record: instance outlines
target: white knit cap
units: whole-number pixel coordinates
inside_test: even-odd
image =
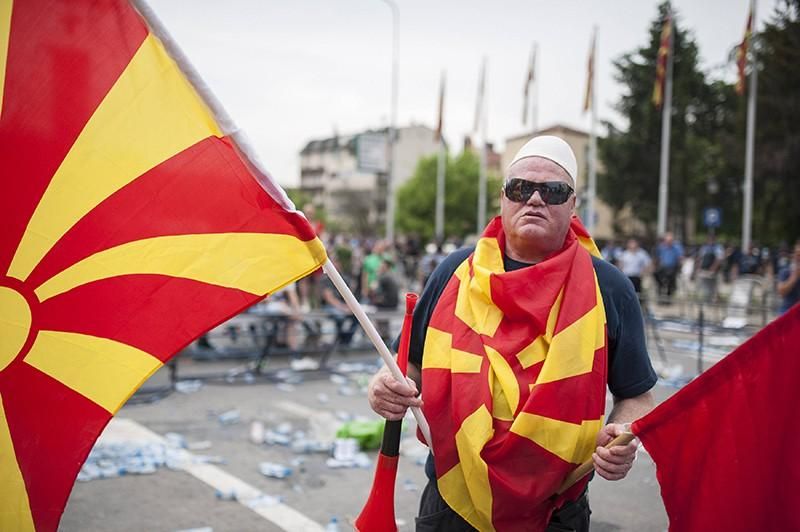
[[[561,166],[567,173],[572,180],[573,187],[575,186],[577,173],[577,163],[576,158],[572,149],[564,140],[559,137],[548,135],[534,137],[530,140],[519,150],[510,164],[509,168],[519,160],[530,157],[541,157],[549,160]]]

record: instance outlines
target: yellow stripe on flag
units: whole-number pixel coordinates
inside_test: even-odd
[[[10,34],[11,17],[13,0],[0,0],[0,117],[2,114],[4,87],[7,63],[7,57]]]
[[[576,424],[528,413],[522,412],[517,417],[511,427],[510,431],[532,441],[567,462],[575,464],[581,463],[589,459],[596,446],[596,436],[603,424],[603,417],[595,420],[585,420],[580,424]]]
[[[221,286],[239,289],[253,294],[264,295],[316,269],[325,257],[324,247],[317,238],[305,243],[292,235],[255,233],[223,233],[162,236],[128,243],[99,252],[73,265],[50,279],[34,291],[41,302],[80,285],[101,279],[130,274],[157,274],[190,279]]]
[[[489,380],[489,384],[493,397],[493,403],[492,414],[494,418],[509,421],[513,421],[514,415],[518,408],[520,396],[519,384],[513,370],[502,354],[486,345],[484,347],[491,365],[491,371],[488,372]]]
[[[587,373],[593,370],[595,351],[603,347],[605,342],[605,313],[599,289],[595,281],[597,298],[595,306],[588,312],[554,336],[550,344],[549,353],[557,353],[553,360],[546,360],[537,379],[537,384],[551,382]]]
[[[459,463],[438,479],[438,488],[446,503],[474,527],[483,532],[495,530],[492,521],[492,508],[493,498],[488,476],[488,466],[479,454],[486,443],[494,436],[492,416],[483,404],[476,411],[465,419],[455,436],[459,459]]]
[[[24,361],[114,414],[143,382],[162,366],[161,361],[149,354],[134,347],[113,340],[76,333],[44,330],[39,332],[30,351],[25,357]]]
[[[0,496],[0,530],[22,532],[35,531],[27,492],[23,477],[16,459],[16,455],[5,415],[2,396],[0,396],[0,486],[2,486],[2,496]]]
[[[210,113],[155,37],[150,35],[144,41],[126,68],[88,122],[53,177],[31,219],[10,266],[8,275],[24,281],[49,249],[81,218],[111,195],[157,165],[205,138],[222,134]]]
[[[423,362],[423,369],[447,369],[454,373],[479,373],[483,358],[479,355],[452,348],[452,335],[429,326],[426,335]]]

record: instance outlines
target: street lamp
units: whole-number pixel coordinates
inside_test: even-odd
[[[398,61],[399,39],[398,31],[399,23],[399,10],[394,0],[381,0],[390,7],[392,15],[392,74],[391,97],[391,107],[388,148],[389,152],[388,157],[387,189],[386,238],[390,243],[394,243],[395,215],[395,184],[394,173],[395,159],[394,148],[396,131],[398,89]]]

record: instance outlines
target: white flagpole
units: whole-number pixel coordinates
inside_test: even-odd
[[[753,189],[754,141],[756,118],[757,74],[757,67],[753,59],[750,64],[750,75],[748,91],[746,141],[744,191],[744,199],[742,229],[742,251],[746,253],[751,244]],[[751,0],[752,27],[747,49],[754,59],[754,50],[752,44],[756,26],[756,0]]]
[[[393,376],[400,382],[406,382],[405,378],[392,355],[382,340],[380,335],[347,285],[329,258],[323,266],[323,270],[333,283],[359,322]],[[417,407],[412,407],[411,411],[424,438],[432,452],[433,451],[429,425],[421,410]]]
[[[587,215],[586,226],[589,233],[593,234],[595,229],[596,185],[597,140],[596,134],[597,124],[597,100],[596,96],[597,90],[596,77],[597,57],[596,53],[597,39],[597,26],[595,26],[591,52],[592,54],[591,62],[592,66],[590,103],[591,107],[591,119],[589,157],[588,188]]]
[[[480,96],[481,116],[480,116],[482,144],[480,151],[479,184],[478,193],[477,234],[481,234],[486,224],[486,198],[487,176],[487,122],[488,108],[486,95],[488,91],[487,88],[488,84],[486,79],[487,59],[483,59],[483,78],[482,91]]]
[[[657,229],[659,237],[667,231],[667,224],[669,165],[671,126],[672,89],[674,45],[675,24],[670,10],[669,16],[670,24],[669,47],[664,94],[662,105],[662,133],[658,204],[658,224]]]
[[[437,179],[436,198],[435,221],[435,235],[437,242],[442,243],[444,239],[444,215],[445,193],[445,168],[446,156],[445,145],[443,137],[443,124],[445,77],[445,73],[443,70],[440,85],[439,112],[439,149],[437,165]]]

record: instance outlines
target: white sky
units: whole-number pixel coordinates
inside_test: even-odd
[[[224,2],[216,0],[150,0],[150,5],[239,126],[248,134],[264,165],[284,187],[299,184],[299,152],[308,140],[388,125],[391,101],[391,10],[382,0],[231,0]],[[507,138],[527,131],[521,122],[523,86],[532,42],[538,42],[537,66],[539,126],[547,126],[557,122],[588,130],[589,116],[582,113],[587,59],[593,25],[598,25],[597,87],[599,118],[619,121],[611,107],[623,88],[613,81],[612,60],[647,43],[649,24],[657,15],[657,0],[499,0],[397,0],[400,16],[398,126],[416,122],[435,127],[440,73],[448,71],[444,126],[446,140],[459,151],[464,136],[472,130],[481,57],[488,58],[488,138],[501,148]],[[727,54],[742,38],[749,0],[677,0],[672,3],[679,14],[679,23],[693,32],[700,49],[703,69],[713,69],[713,76],[735,80],[735,69]],[[778,0],[762,0],[758,7],[758,21],[770,18]]]

